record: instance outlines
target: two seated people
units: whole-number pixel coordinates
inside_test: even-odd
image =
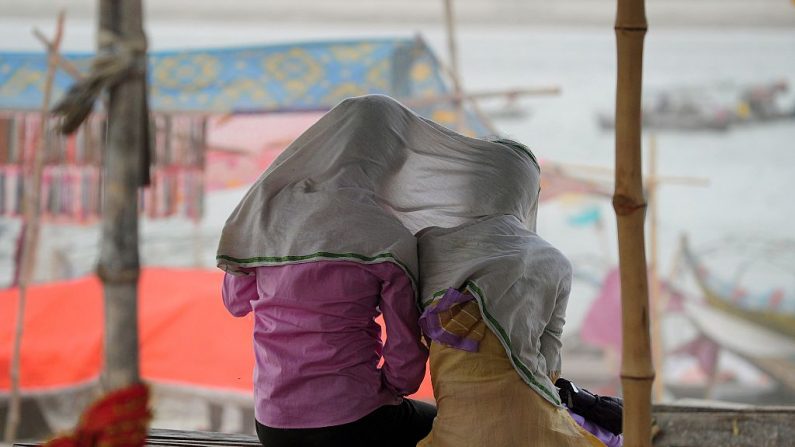
[[[386,96],[366,96],[343,101],[291,144],[251,188],[226,222],[218,249],[218,265],[226,271],[222,293],[226,307],[235,317],[254,313],[255,411],[258,438],[266,446],[603,446],[603,442],[576,422],[562,404],[554,382],[561,370],[561,337],[572,276],[569,260],[535,233],[541,169],[529,149],[511,140],[486,141],[463,136],[422,118]],[[419,389],[429,358],[436,405],[404,398]],[[383,314],[387,340],[374,319]]]

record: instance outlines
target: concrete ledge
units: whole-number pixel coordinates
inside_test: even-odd
[[[653,415],[660,432],[654,439],[654,447],[776,447],[795,446],[795,407],[762,407],[721,405],[716,406],[660,405],[653,408]]]
[[[758,407],[725,405],[719,404],[715,406],[666,405],[655,406],[653,412],[655,423],[661,430],[654,440],[654,447],[795,447],[795,407]],[[260,446],[257,436],[194,431],[151,429],[147,446]],[[21,442],[13,445],[23,447],[33,447],[41,444]]]

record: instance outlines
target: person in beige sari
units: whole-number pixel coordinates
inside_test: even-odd
[[[417,445],[428,447],[458,447],[479,446],[514,447],[527,446],[542,447],[605,446],[601,441],[578,425],[561,402],[554,383],[561,370],[561,338],[571,281],[571,265],[563,255],[535,233],[540,170],[531,153],[523,146],[509,140],[503,143],[526,153],[521,175],[504,178],[495,175],[494,184],[506,195],[514,194],[515,202],[501,213],[473,218],[469,222],[450,228],[429,228],[418,234],[423,332],[431,339],[430,364],[432,383],[438,411],[431,433]]]

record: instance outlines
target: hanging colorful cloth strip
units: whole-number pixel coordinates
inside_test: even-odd
[[[153,117],[157,127],[152,184],[140,192],[140,211],[150,218],[180,217],[198,220],[202,218],[204,155],[206,136],[206,117],[196,115],[188,116],[158,114]],[[62,136],[50,128],[49,145],[45,151],[40,202],[43,217],[49,221],[69,223],[92,223],[101,216],[101,171],[105,129],[104,116],[93,116],[74,135]],[[35,152],[39,146],[41,121],[38,113],[24,112],[0,113],[0,217],[20,217],[23,211],[27,175],[30,171]]]

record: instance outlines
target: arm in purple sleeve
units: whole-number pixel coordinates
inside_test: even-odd
[[[257,277],[253,270],[250,275],[242,276],[235,276],[225,272],[222,290],[223,301],[226,308],[233,316],[240,317],[247,315],[252,310],[251,305],[251,301],[258,299],[257,282]]]
[[[417,391],[424,377],[428,351],[421,341],[421,331],[419,325],[419,312],[415,303],[414,292],[410,280],[403,271],[395,270],[389,278],[383,278],[380,307],[383,315],[386,329],[386,340],[383,351],[384,362],[381,370],[383,380],[387,387],[399,395],[407,395]]]

